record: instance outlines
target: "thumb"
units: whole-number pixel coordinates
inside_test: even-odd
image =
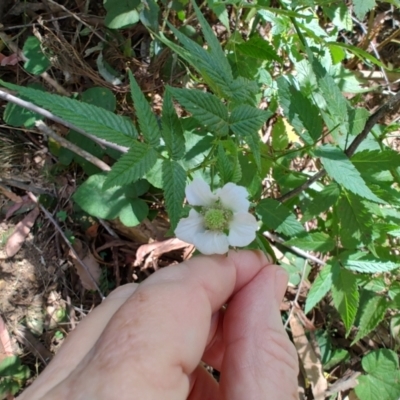
[[[241,400],[245,398],[249,400],[264,399],[282,400],[297,399],[297,384],[298,362],[297,354],[284,329],[281,318],[279,307],[285,292],[288,278],[286,272],[279,267],[271,265],[263,269],[243,288],[234,297],[229,303],[226,313],[223,327],[225,346],[225,352],[221,370],[220,388],[224,399]]]

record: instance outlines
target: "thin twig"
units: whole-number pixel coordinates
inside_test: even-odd
[[[52,0],[47,0],[47,1],[56,6],[60,8],[65,12],[70,15],[82,24],[84,25],[95,35],[103,42],[107,43],[106,39],[99,34],[92,26],[87,23],[77,15],[69,10],[67,8],[60,4]]]
[[[85,270],[102,299],[104,301],[105,297],[102,292],[96,281],[93,277],[90,271],[86,265],[79,256],[68,239],[67,238],[61,228],[55,220],[49,211],[39,203],[37,198],[31,192],[27,192],[28,196],[38,205],[45,215],[50,221],[63,238],[68,247],[69,247],[71,252],[79,263]]]
[[[6,33],[0,31],[0,38],[8,48],[9,48],[22,59],[22,60],[27,61],[27,59],[23,53],[7,34],[4,34]],[[46,72],[44,72],[40,74],[40,75],[48,84],[55,88],[57,92],[66,96],[69,96],[69,92],[66,90]]]
[[[2,177],[0,177],[0,182],[4,183],[4,184],[9,186],[16,187],[23,190],[28,191],[35,193],[39,195],[42,194],[47,195],[51,195],[53,194],[43,189],[35,187],[13,179]]]
[[[53,130],[44,123],[43,121],[39,120],[35,124],[38,129],[44,134],[52,138],[62,146],[68,149],[82,157],[87,161],[98,167],[100,169],[104,171],[109,171],[112,169],[106,163],[84,150],[60,136]]]
[[[284,325],[284,327],[286,330],[289,323],[293,313],[294,308],[298,305],[298,298],[299,298],[303,283],[304,283],[306,271],[307,269],[307,265],[308,263],[306,258],[303,265],[301,278],[299,283],[295,297],[293,301],[292,300],[292,305],[287,319]]]
[[[116,150],[122,153],[126,153],[129,149],[126,147],[118,145],[97,137],[91,134],[71,123],[55,115],[47,110],[36,105],[32,103],[21,99],[2,90],[0,90],[0,99],[2,99],[20,106],[36,113],[55,122],[59,123],[87,137],[91,139],[95,142],[99,144]]]
[[[284,246],[302,257],[320,265],[325,265],[326,263],[318,258],[314,256],[295,246],[288,245],[284,243],[286,241],[285,240],[278,236],[267,231],[263,233],[265,237]]]
[[[373,114],[369,117],[361,133],[355,137],[355,138],[348,148],[345,150],[345,154],[350,158],[352,157],[363,140],[365,140],[368,135],[377,122],[389,111],[399,106],[400,102],[400,90],[397,94],[392,97]],[[298,187],[288,192],[275,200],[284,202],[294,197],[299,194],[304,190],[310,187],[313,183],[321,178],[326,175],[326,171],[322,169],[317,173],[304,183]]]

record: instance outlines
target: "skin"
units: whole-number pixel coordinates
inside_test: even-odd
[[[76,330],[72,332],[48,367],[18,399],[23,400],[72,400],[108,400],[113,399],[170,400],[259,400],[297,400],[297,355],[282,326],[279,307],[287,286],[287,275],[279,266],[271,265],[261,252],[251,251],[232,252],[225,256],[200,256],[180,264],[159,270],[139,285],[133,284],[122,286],[109,295],[107,299],[79,324]],[[201,360],[222,372],[219,384],[204,368]]]

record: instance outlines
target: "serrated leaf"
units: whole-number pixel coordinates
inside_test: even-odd
[[[272,114],[271,112],[262,110],[248,105],[239,105],[232,110],[229,120],[231,130],[237,135],[241,137],[245,137],[251,133],[256,133],[260,130],[263,125]]]
[[[294,246],[306,251],[313,251],[325,253],[331,251],[336,245],[335,241],[327,234],[323,232],[307,232],[300,235],[299,237],[293,238],[285,242],[285,245]]]
[[[363,21],[368,11],[372,10],[376,5],[376,4],[375,0],[353,0],[354,10],[354,12],[359,20]]]
[[[140,142],[134,142],[129,151],[125,154],[115,163],[110,171],[104,184],[104,188],[110,188],[114,186],[121,186],[136,181],[144,176],[148,172],[149,172],[156,162],[158,157],[158,152],[148,145]]]
[[[182,206],[185,196],[186,172],[177,161],[163,160],[162,172],[163,186],[165,197],[165,203],[171,223],[171,228],[174,229],[179,221],[182,211]]]
[[[340,224],[340,229],[339,233],[341,238],[342,245],[346,248],[355,248],[361,244],[369,244],[372,239],[372,229],[370,225],[370,216],[366,208],[359,198],[349,193],[345,193],[340,199],[337,205],[337,213]]]
[[[210,48],[211,55],[216,58],[226,72],[230,71],[230,66],[224,52],[218,39],[207,21],[203,15],[202,11],[199,8],[195,2],[192,2],[193,7],[196,15],[201,26],[202,30],[205,40]]]
[[[0,85],[16,91],[34,103],[47,109],[57,116],[62,118],[82,129],[92,134],[118,145],[130,147],[137,137],[137,132],[131,121],[121,116],[117,115],[102,108],[69,98],[25,87],[14,85],[0,80]]]
[[[315,155],[321,158],[321,161],[325,168],[328,175],[345,188],[354,193],[366,199],[380,203],[386,203],[376,196],[366,184],[358,171],[341,149],[331,145],[325,145],[315,150]]]
[[[371,114],[364,108],[357,108],[355,109],[349,109],[348,114],[349,131],[349,135],[355,136],[361,133],[365,126],[366,122]],[[349,141],[348,137],[347,140]],[[349,144],[351,143],[346,143]]]
[[[272,45],[268,41],[257,35],[253,35],[247,42],[237,45],[236,48],[238,52],[250,57],[266,61],[274,60],[281,63],[282,59],[278,55]]]
[[[35,36],[31,36],[26,39],[22,50],[24,55],[27,59],[24,64],[24,68],[29,72],[35,75],[39,75],[43,73],[51,66],[51,62],[49,60],[44,54],[41,48],[41,44],[39,40]]]
[[[218,171],[219,173],[223,184],[228,183],[231,179],[231,178],[233,171],[232,165],[228,157],[225,152],[223,147],[221,143],[218,145],[217,158],[217,163]]]
[[[184,155],[185,151],[185,140],[181,123],[179,118],[176,113],[173,103],[169,88],[168,87],[164,94],[162,116],[162,136],[164,140],[166,146],[171,158],[177,160],[181,159]]]
[[[322,133],[322,121],[319,110],[311,101],[292,85],[288,82],[286,78],[282,77],[277,79],[279,100],[284,112],[285,116],[301,138],[308,144],[312,144],[319,139]]]
[[[348,106],[347,101],[342,94],[334,78],[328,74],[326,70],[319,61],[313,58],[312,63],[312,68],[316,76],[319,89],[327,105],[326,113],[321,113],[332,135],[334,130],[338,129],[342,134],[347,134],[348,128],[348,115],[347,110]],[[326,118],[328,112],[330,118]]]
[[[191,40],[172,25],[168,23],[169,28],[183,45],[185,49],[183,49],[169,40],[162,34],[159,35],[160,40],[166,44],[178,54],[185,59],[201,74],[205,81],[212,89],[216,93],[221,96],[225,95],[229,98],[235,97],[231,88],[233,81],[233,74],[228,63],[228,69],[224,61],[221,63],[219,58],[213,56],[199,45]]]
[[[358,332],[352,343],[353,344],[370,333],[383,319],[388,308],[389,304],[384,296],[375,296],[370,299],[364,306],[361,312],[361,315]]]
[[[398,400],[400,397],[400,376],[398,356],[394,351],[387,349],[381,349],[372,352],[363,357],[362,362],[362,366],[367,375],[363,375],[357,378],[359,383],[356,387],[355,390],[357,397],[361,400],[374,400],[378,399],[383,400]]]
[[[333,276],[332,296],[335,307],[338,311],[344,323],[347,333],[351,328],[357,313],[359,299],[359,295],[356,276],[351,272],[341,268]]]
[[[160,141],[161,133],[157,120],[151,109],[151,108],[145,97],[135,79],[131,71],[129,71],[130,86],[132,99],[133,99],[136,113],[141,131],[141,135],[142,134],[146,142],[153,146],[158,146]]]
[[[316,304],[324,298],[331,288],[333,283],[332,272],[332,264],[326,264],[321,270],[318,275],[311,287],[311,288],[307,296],[305,307],[305,315],[314,308]]]
[[[213,133],[219,136],[223,136],[227,135],[229,131],[228,120],[228,111],[222,102],[215,96],[213,94],[193,89],[185,89],[169,88],[172,94],[186,110],[190,112],[196,119]]]
[[[113,112],[116,108],[116,98],[112,91],[105,87],[93,87],[86,90],[82,93],[82,101],[83,101],[89,104],[92,104],[110,111]]]
[[[384,260],[378,259],[366,253],[359,252],[354,254],[346,255],[347,254],[342,255],[341,260],[342,264],[348,269],[353,271],[371,274],[382,273],[391,271],[399,268],[400,264],[390,260]]]
[[[256,208],[256,212],[262,221],[266,228],[270,230],[274,230],[285,235],[290,236],[294,236],[304,232],[303,226],[298,222],[294,214],[281,203],[275,200],[271,199],[262,199]]]
[[[278,151],[286,149],[286,148],[289,144],[289,140],[288,135],[286,128],[286,126],[282,117],[278,117],[273,127],[271,135],[272,137],[272,146],[274,150],[278,150]]]
[[[352,157],[351,161],[362,173],[367,171],[370,172],[377,172],[394,169],[400,167],[400,153],[391,149],[386,149],[384,150],[365,150],[357,153]]]
[[[317,216],[323,212],[327,210],[335,204],[339,198],[340,194],[340,187],[334,182],[323,188],[321,192],[316,193],[309,205],[303,210],[304,215],[301,222],[305,222],[312,218]]]

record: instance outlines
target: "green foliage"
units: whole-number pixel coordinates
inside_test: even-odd
[[[400,233],[400,154],[388,144],[387,137],[398,129],[398,125],[370,127],[370,112],[361,106],[363,92],[374,90],[361,83],[345,62],[356,56],[366,69],[373,67],[386,68],[382,60],[356,45],[352,17],[363,20],[376,4],[375,0],[355,0],[350,4],[312,0],[275,2],[272,8],[268,2],[207,1],[211,13],[197,3],[174,0],[167,6],[154,0],[127,0],[116,2],[105,0],[106,26],[112,30],[112,40],[121,45],[126,57],[133,57],[132,44],[120,30],[133,26],[140,20],[150,34],[150,69],[166,54],[168,61],[161,79],[170,84],[162,92],[162,109],[152,112],[151,99],[144,94],[131,71],[127,73],[133,106],[129,111],[130,97],[123,107],[124,116],[118,115],[117,97],[108,88],[90,88],[74,99],[0,81],[1,85],[91,134],[123,147],[120,153],[102,146],[73,130],[67,132],[66,139],[111,165],[111,171],[105,174],[82,158],[65,149],[55,149],[60,164],[67,165],[74,161],[90,176],[77,189],[73,199],[87,213],[98,218],[119,219],[127,226],[137,225],[149,215],[148,202],[157,197],[157,204],[163,204],[170,220],[172,231],[185,213],[183,206],[186,186],[194,177],[201,177],[217,189],[230,181],[247,188],[251,210],[258,218],[261,225],[255,241],[249,246],[273,254],[273,250],[262,233],[267,230],[279,236],[279,248],[284,254],[283,267],[288,271],[292,285],[299,285],[304,271],[311,284],[305,306],[306,314],[321,304],[333,304],[346,329],[352,340],[358,341],[385,322],[385,315],[391,315],[395,332],[400,306],[400,290],[396,280],[399,264],[395,254]],[[356,390],[361,400],[377,397],[379,381],[385,388],[387,383],[380,371],[386,368],[394,380],[398,375],[398,365],[388,362],[390,353],[379,353],[379,357],[364,357],[363,366],[366,372]],[[322,346],[324,367],[328,370],[350,356],[346,350],[334,347],[327,327],[318,339]],[[11,126],[32,128],[40,116],[8,103],[4,113],[4,121]],[[29,38],[23,49],[34,72],[49,68],[36,38]],[[365,128],[367,134],[352,156],[347,150]],[[295,253],[299,249],[323,260],[316,264]],[[221,41],[219,26],[209,26],[214,17],[226,27]],[[396,390],[388,387],[386,399],[399,398]],[[116,71],[114,75],[122,80],[123,73]],[[160,9],[166,21],[159,21]],[[359,94],[345,97],[343,92]],[[235,24],[229,18],[236,16]]]
[[[164,160],[162,166],[162,176],[163,186],[165,193],[165,199],[166,207],[170,218],[172,230],[175,228],[181,216],[182,210],[182,205],[185,195],[186,173],[182,166],[176,161]]]
[[[31,36],[26,39],[22,51],[27,60],[25,61],[24,66],[25,70],[35,75],[39,75],[46,71],[51,65],[49,60],[42,51],[41,46],[39,39],[34,36]]]
[[[356,387],[355,392],[360,400],[373,400],[377,399],[386,400],[397,400],[400,395],[400,377],[399,362],[397,354],[393,351],[388,349],[382,349],[372,352],[363,357],[362,362],[362,366],[367,375],[358,376],[359,385]]]
[[[144,180],[122,186],[115,186],[111,188],[105,188],[106,175],[102,174],[90,176],[78,189],[73,196],[75,201],[84,211],[93,216],[107,220],[111,220],[119,217],[122,223],[128,226],[134,226],[140,223],[148,214],[148,205],[139,197],[146,193],[149,187],[148,183]]]
[[[357,280],[355,275],[349,271],[339,267],[336,263],[333,273],[333,277],[332,296],[334,304],[340,315],[346,328],[346,331],[349,332],[351,328],[357,313],[359,300],[359,293],[357,285]]]
[[[112,0],[104,0],[104,6],[107,11],[105,22],[106,26],[111,29],[118,29],[127,28],[132,26],[136,24],[139,20],[139,15],[138,8],[141,4],[140,0],[122,0],[116,2]]]
[[[25,382],[30,376],[30,371],[28,367],[21,364],[20,358],[16,356],[11,356],[4,358],[0,364],[0,398],[6,398],[19,392],[22,386]]]
[[[332,277],[332,265],[328,264],[322,268],[314,282],[308,294],[306,301],[305,309],[305,313],[307,313],[313,308],[314,308],[317,303],[322,300],[323,297],[331,290],[333,282]]]

